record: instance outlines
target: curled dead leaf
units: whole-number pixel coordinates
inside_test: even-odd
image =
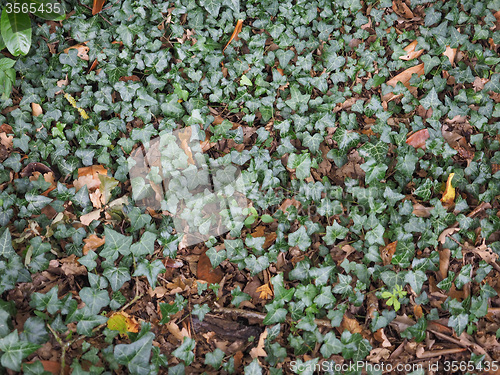
[[[344,330],[348,330],[352,334],[356,333],[360,333],[362,332],[362,328],[360,324],[355,318],[351,318],[346,314],[345,313],[341,324],[341,328]]]
[[[238,34],[241,32],[244,19],[238,19],[234,30],[228,42],[224,48],[223,51],[224,52],[225,50],[232,41],[233,40],[237,40],[238,38]]]
[[[77,51],[77,56],[83,60],[88,61],[89,61],[89,55],[88,57],[89,47],[86,46],[87,41],[67,48],[64,51],[64,53],[68,54],[71,49],[76,49]]]
[[[384,265],[389,265],[391,262],[393,255],[395,254],[398,241],[395,241],[380,249],[380,255],[382,259]]]
[[[412,146],[417,149],[421,148],[425,150],[426,146],[426,140],[429,139],[430,135],[427,129],[421,129],[409,136],[406,141],[407,144]]]
[[[416,66],[407,69],[386,82],[386,84],[396,88],[397,83],[400,82],[409,89],[412,94],[415,95],[417,90],[416,88],[410,85],[410,81],[413,74],[420,76],[424,74],[424,65],[423,63]],[[388,93],[381,98],[385,101],[389,101],[394,99],[398,96],[392,93]]]
[[[415,216],[420,217],[430,217],[431,215],[431,211],[435,208],[433,207],[426,207],[421,204],[417,203],[416,202],[413,206],[413,210],[412,212]]]
[[[105,237],[101,238],[99,237],[95,234],[92,234],[83,240],[85,244],[82,251],[83,251],[83,255],[87,255],[90,250],[94,250],[93,251],[97,249],[101,246],[105,244]]]
[[[111,315],[107,321],[107,325],[108,329],[118,331],[122,334],[126,334],[128,332],[136,333],[139,332],[140,326],[136,319],[125,312],[121,311],[122,312],[116,312]]]
[[[265,340],[268,334],[267,327],[260,335],[258,343],[256,347],[251,349],[250,354],[252,358],[262,357],[266,357],[268,355],[264,349],[265,344]]]
[[[37,103],[31,103],[32,111],[32,115],[36,117],[41,115],[43,112],[42,107]]]
[[[455,189],[452,185],[452,180],[454,176],[454,173],[451,173],[448,177],[446,184],[446,188],[441,199],[441,201],[444,205],[445,206],[449,206],[453,204],[455,199]]]
[[[441,244],[444,244],[447,236],[452,235],[460,230],[459,228],[454,228],[448,228],[446,229],[439,235],[438,240]]]
[[[453,66],[454,62],[457,52],[457,48],[452,48],[449,46],[447,46],[445,52],[443,52],[443,55],[447,57],[448,57],[449,60],[451,65]]]
[[[274,295],[272,288],[269,283],[266,283],[256,289],[257,290],[255,291],[260,293],[259,298],[264,299],[272,299],[272,298]]]
[[[203,280],[209,283],[214,284],[218,283],[222,280],[223,276],[222,272],[219,266],[213,269],[209,258],[204,251],[200,256],[198,261],[197,270],[197,277],[199,280]]]
[[[415,51],[416,45],[417,47],[418,41],[416,40],[412,42],[407,46],[403,49],[408,53],[406,55],[398,57],[402,60],[406,60],[407,61],[412,60],[419,57],[425,51],[422,49],[417,50],[419,51]]]

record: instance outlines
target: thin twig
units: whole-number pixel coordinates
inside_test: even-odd
[[[266,315],[265,313],[256,312],[252,311],[233,308],[216,307],[211,310],[215,313],[226,314],[235,316],[242,317],[249,319],[256,319],[262,321],[265,319]],[[330,321],[322,319],[313,319],[317,326],[331,329],[333,328]],[[287,323],[291,323],[295,322],[291,318],[287,316],[286,321]]]
[[[64,343],[62,340],[53,328],[47,322],[47,326],[61,347],[62,348],[61,359],[60,357],[61,364],[60,375],[65,375],[65,366],[66,368],[65,361],[65,357],[67,349],[68,346],[69,348],[69,343]]]

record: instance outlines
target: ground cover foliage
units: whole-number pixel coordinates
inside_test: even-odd
[[[10,97],[1,101],[0,158],[0,346],[2,371],[38,374],[71,370],[73,374],[125,373],[308,373],[324,360],[343,365],[358,361],[391,364],[397,374],[396,364],[422,364],[416,375],[440,362],[439,373],[488,373],[499,359],[500,315],[500,213],[500,73],[500,1],[290,1],[179,1],[123,0],[107,4],[93,17],[90,1],[66,1],[66,20],[56,21],[32,17],[31,49],[26,56],[16,57],[3,50],[4,57],[15,60],[16,77]],[[179,129],[195,126],[201,129],[200,149],[224,165],[236,165],[246,179],[247,208],[241,211],[243,218],[225,233],[188,247],[167,209],[138,205],[128,174],[128,157],[139,147]],[[359,374],[361,368],[342,369],[331,373]]]

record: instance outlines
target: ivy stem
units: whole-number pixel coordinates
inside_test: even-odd
[[[61,359],[60,357],[61,364],[60,375],[64,375],[66,366],[65,361],[65,357],[68,346],[69,348],[70,343],[64,343],[55,330],[51,327],[49,323],[47,323],[47,326],[61,347],[62,348]]]

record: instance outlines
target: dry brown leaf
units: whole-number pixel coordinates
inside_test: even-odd
[[[93,0],[93,4],[92,13],[93,16],[97,14],[101,11],[106,0]]]
[[[457,48],[452,48],[449,46],[447,46],[445,52],[443,52],[443,55],[447,57],[448,57],[449,60],[451,65],[453,66],[454,65],[454,61],[457,53]]]
[[[178,132],[178,136],[181,142],[180,147],[181,147],[188,157],[188,162],[191,164],[195,164],[195,163],[192,156],[191,148],[189,147],[189,143],[188,143],[191,137],[191,128],[186,128]]]
[[[183,266],[183,262],[180,260],[176,260],[169,258],[165,258],[163,262],[164,266],[168,268],[180,268]]]
[[[422,49],[415,51],[416,45],[417,47],[418,42],[419,41],[415,40],[403,49],[408,53],[406,55],[398,57],[400,58],[400,59],[408,61],[419,57],[425,51]]]
[[[450,259],[451,253],[450,249],[446,248],[439,251],[439,273],[438,271],[439,280],[442,280],[446,278],[448,274]]]
[[[191,336],[187,329],[184,327],[180,330],[179,326],[172,321],[171,321],[166,324],[167,330],[178,340],[182,342],[184,339],[184,337],[188,337],[191,338]]]
[[[43,114],[43,112],[42,107],[37,103],[33,103],[32,101],[31,105],[32,109],[32,115],[36,117]]]
[[[93,251],[97,249],[101,246],[105,244],[105,239],[104,235],[103,238],[99,238],[96,234],[92,234],[83,240],[85,244],[82,251],[83,251],[83,255],[87,255],[90,250],[94,250]],[[100,212],[97,210],[93,212]],[[81,217],[80,220],[81,222]],[[87,225],[89,224],[84,224]]]
[[[392,258],[395,253],[398,241],[395,241],[380,249],[380,254],[384,265],[389,265],[391,262]]]
[[[261,334],[259,338],[258,345],[250,350],[250,354],[252,358],[262,357],[266,357],[268,355],[265,351],[264,348],[265,344],[265,340],[268,334],[267,327]]]
[[[431,215],[431,211],[435,208],[433,207],[426,207],[421,204],[417,203],[416,202],[413,206],[413,210],[412,212],[415,216],[420,217],[430,217]]]
[[[83,60],[88,61],[89,61],[89,55],[88,57],[89,47],[86,46],[87,41],[67,48],[64,51],[64,53],[68,54],[71,49],[76,49],[77,51],[77,56]]]
[[[78,173],[78,178],[73,184],[77,191],[86,185],[89,191],[98,188],[100,185],[100,180],[98,176],[100,174],[107,175],[107,170],[101,165],[94,165],[87,167],[79,168]]]
[[[444,230],[443,231],[440,235],[439,234],[438,241],[442,244],[444,244],[448,235],[452,235],[460,230],[459,228],[448,228]]]
[[[391,342],[390,342],[385,334],[384,330],[383,328],[379,328],[373,335],[373,336],[375,339],[376,340],[382,344],[382,347],[387,348],[392,346]]]
[[[297,208],[298,210],[301,206],[301,203],[297,201],[293,196],[291,199],[287,198],[280,206],[279,209],[285,213],[288,207],[293,206]]]
[[[12,149],[13,147],[13,136],[8,136],[5,132],[1,132],[3,133],[0,133],[0,139],[1,145],[7,149]]]
[[[101,213],[101,212],[99,209],[86,214],[85,214],[80,217],[80,221],[83,225],[88,226],[94,220],[99,220]]]
[[[421,129],[411,135],[407,138],[406,143],[412,146],[417,149],[421,148],[425,150],[426,146],[426,140],[431,137],[427,129]]]
[[[62,87],[67,85],[69,84],[68,75],[66,75],[65,79],[64,79],[57,81],[57,85],[58,87]]]
[[[274,295],[272,288],[269,283],[266,283],[256,289],[256,292],[260,293],[259,298],[264,299],[272,299],[272,298]]]
[[[86,275],[87,273],[87,268],[79,263],[78,262],[75,255],[73,254],[68,257],[64,258],[60,260],[60,263],[62,263],[61,268],[66,276],[73,275],[73,276],[78,275]]]
[[[346,314],[345,313],[341,324],[341,328],[344,330],[348,330],[352,334],[356,333],[360,333],[362,332],[362,328],[360,324],[356,319],[352,318],[351,318]]]
[[[388,349],[384,348],[375,348],[373,349],[372,349],[367,359],[370,363],[380,363],[381,361],[385,361],[389,359],[391,353]]]
[[[413,74],[420,76],[424,73],[424,65],[423,63],[416,66],[407,69],[386,82],[386,84],[396,88],[397,83],[400,82],[409,89],[412,94],[415,95],[417,90],[416,88],[410,85],[410,80]],[[398,96],[392,93],[388,93],[381,98],[385,101],[389,101],[394,99]]]
[[[138,76],[134,75],[130,76],[124,76],[119,78],[119,81],[127,82],[130,81],[134,81],[139,82],[140,80],[140,78]]]
[[[244,19],[238,19],[237,23],[233,32],[228,42],[224,48],[223,49],[223,53],[225,50],[232,41],[233,40],[238,40],[238,34],[241,32]]]
[[[197,270],[197,279],[206,281],[209,283],[214,284],[218,283],[222,280],[223,276],[222,272],[219,266],[213,269],[209,258],[204,251],[200,256],[198,261]]]
[[[445,207],[447,207],[453,204],[455,199],[455,189],[452,185],[452,180],[454,176],[454,173],[450,173],[447,180],[446,184],[446,188],[441,199],[441,201]]]

